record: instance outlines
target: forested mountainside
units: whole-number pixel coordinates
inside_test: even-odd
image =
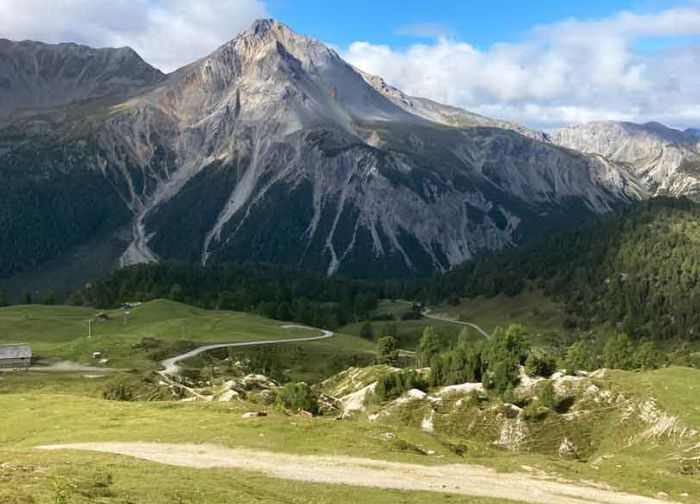
[[[0,172],[9,183],[1,187],[3,233],[0,237],[0,276],[34,268],[47,259],[66,256],[71,249],[99,235],[128,235],[120,265],[176,260],[207,265],[236,261],[267,262],[362,278],[390,278],[422,276],[446,270],[482,253],[521,244],[547,228],[568,226],[645,196],[645,191],[624,166],[598,155],[582,154],[550,143],[540,132],[405,95],[378,78],[364,74],[343,61],[334,50],[273,20],[262,20],[207,57],[162,78],[128,52],[104,53],[71,46],[41,46],[36,60],[41,68],[71,52],[88,53],[85,78],[94,77],[95,83],[60,81],[80,96],[66,92],[43,108],[14,109],[0,125]],[[26,72],[7,76],[12,90],[25,81]],[[23,46],[0,45],[5,61]],[[46,72],[41,81],[47,85],[66,72]],[[133,80],[124,85],[125,76],[136,72]]]
[[[584,327],[603,322],[618,324],[620,329],[638,337],[699,339],[700,332],[700,206],[687,199],[660,198],[633,204],[616,212],[597,218],[581,228],[549,234],[524,247],[471,261],[444,276],[434,279],[429,297],[434,299],[458,296],[495,295],[499,293],[515,294],[531,286],[542,288],[548,294],[564,302],[570,317],[568,323],[574,326]]]

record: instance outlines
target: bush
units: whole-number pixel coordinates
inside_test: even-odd
[[[379,377],[375,390],[375,395],[379,401],[393,400],[409,390],[416,389],[427,391],[427,384],[420,377],[415,370],[405,370],[384,374]]]
[[[618,369],[623,369],[627,370],[635,368],[635,348],[629,337],[626,334],[622,333],[609,339],[605,346],[603,353],[604,365],[609,368]]]
[[[531,351],[525,362],[525,373],[531,377],[544,377],[546,378],[552,375],[557,369],[556,359],[550,354],[543,352],[537,352]]]
[[[510,356],[498,361],[491,368],[493,375],[493,388],[500,394],[504,394],[509,388],[513,388],[519,382],[519,362],[514,356]]]
[[[589,342],[586,340],[582,339],[570,346],[567,351],[564,360],[564,365],[569,373],[572,373],[576,371],[591,371],[595,366],[595,358],[593,357]]]
[[[127,383],[121,382],[108,384],[103,391],[103,398],[107,400],[118,401],[130,401],[134,400],[135,394],[133,387]]]
[[[657,351],[655,343],[649,339],[644,339],[638,344],[634,354],[634,361],[635,367],[642,369],[654,369],[658,367],[662,364],[662,359],[658,351]]]
[[[285,408],[296,411],[302,410],[317,414],[319,409],[318,400],[315,394],[309,385],[303,382],[297,383],[289,383],[285,385],[279,393],[278,400]]]
[[[548,380],[544,383],[542,387],[539,391],[537,395],[539,404],[547,408],[551,409],[555,409],[557,402],[556,397],[556,393],[552,382]]]

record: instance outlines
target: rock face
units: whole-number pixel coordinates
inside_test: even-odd
[[[652,193],[659,195],[685,195],[697,197],[700,195],[700,138],[695,130],[682,131],[669,128],[659,123],[640,124],[617,122],[596,122],[554,131],[548,136],[552,141],[566,147],[584,152],[601,154],[611,160],[629,164],[633,173],[645,184]]]
[[[164,80],[163,74],[146,63],[130,48],[110,49],[96,49],[75,44],[50,45],[31,41],[15,42],[0,38],[0,118],[5,117],[20,107],[54,107],[102,97],[127,96]]]
[[[132,235],[120,262],[125,265],[168,258],[208,264],[229,260],[267,261],[365,277],[391,277],[445,270],[481,252],[513,245],[550,226],[570,224],[586,214],[605,212],[645,193],[626,168],[599,155],[585,155],[551,144],[541,133],[422,99],[409,97],[375,77],[367,76],[343,61],[333,50],[272,20],[262,20],[209,56],[177,71],[154,86],[96,110],[63,109],[9,121],[0,132],[0,172],[20,163],[45,178],[63,172],[90,174],[95,190],[106,191],[97,208],[112,205],[113,230],[129,221]],[[39,156],[27,152],[32,141],[44,146]],[[81,218],[82,207],[78,203],[72,218]],[[91,230],[70,239],[78,244]]]

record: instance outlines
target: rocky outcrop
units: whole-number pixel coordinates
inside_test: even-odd
[[[600,154],[611,160],[627,164],[631,172],[645,184],[652,193],[659,195],[685,195],[697,197],[700,193],[700,138],[690,130],[685,132],[669,128],[659,123],[638,124],[619,122],[596,122],[553,131],[549,136],[552,141],[563,146],[583,152]]]

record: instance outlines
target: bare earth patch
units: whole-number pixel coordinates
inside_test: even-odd
[[[46,450],[70,449],[118,454],[169,465],[197,468],[231,468],[262,473],[271,477],[308,482],[411,491],[428,491],[482,497],[509,499],[514,501],[541,504],[667,504],[671,501],[628,494],[581,483],[558,481],[533,474],[517,473],[500,473],[485,467],[458,464],[435,466],[428,466],[340,456],[316,456],[287,454],[245,449],[231,449],[209,445],[143,443],[115,443],[87,443],[43,446],[38,448]]]

